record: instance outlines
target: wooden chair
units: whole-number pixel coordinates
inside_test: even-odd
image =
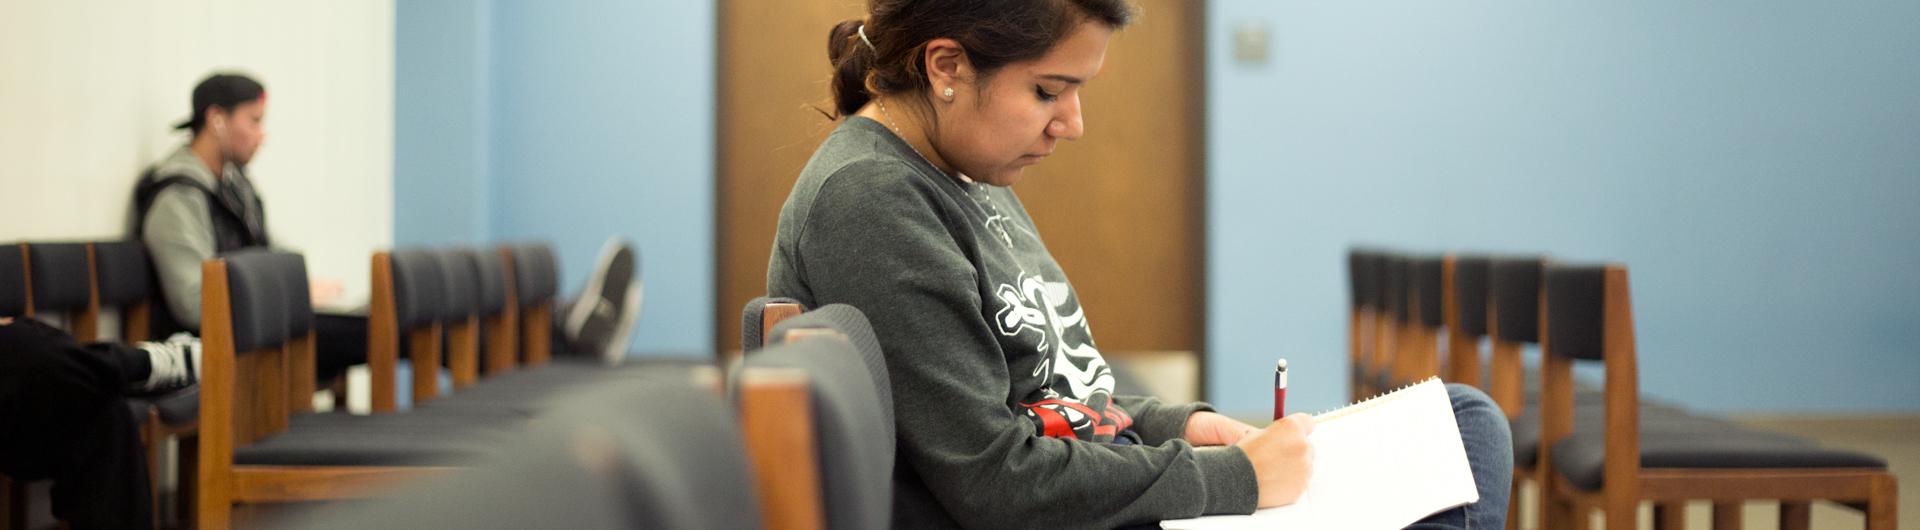
[[[1489,392],[1488,382],[1484,374],[1487,364],[1483,362],[1481,344],[1488,336],[1488,280],[1490,257],[1483,255],[1450,255],[1446,259],[1444,273],[1445,278],[1444,295],[1448,337],[1447,360],[1448,380],[1473,386]]]
[[[152,283],[153,270],[144,245],[137,241],[92,242],[88,247],[89,262],[93,271],[95,304],[99,311],[111,309],[118,313],[121,326],[119,336],[123,342],[131,342],[161,338],[152,336],[152,319],[154,306],[158,301],[158,291]]]
[[[519,335],[522,340],[520,350],[523,356],[523,365],[533,367],[547,364],[552,359],[552,334],[558,283],[558,265],[550,247],[537,243],[507,247],[502,251],[511,261],[510,270],[515,276],[515,298],[519,323]]]
[[[1350,401],[1357,401],[1370,395],[1369,374],[1373,371],[1372,364],[1374,346],[1373,333],[1379,313],[1374,292],[1378,290],[1375,272],[1379,254],[1371,250],[1356,248],[1348,251],[1349,302],[1349,327]]]
[[[1368,364],[1372,370],[1366,377],[1366,387],[1362,394],[1363,398],[1388,391],[1398,386],[1394,372],[1403,344],[1407,318],[1406,295],[1408,259],[1405,255],[1393,252],[1384,252],[1378,256],[1375,266],[1375,296],[1377,303],[1377,312],[1374,320],[1372,358]]]
[[[310,405],[313,360],[311,318],[304,262],[298,255],[257,249],[225,255],[203,265],[201,408],[201,435],[197,444],[197,524],[202,528],[222,529],[231,526],[234,504],[362,498],[400,482],[446,471],[453,463],[485,453],[491,431],[453,428],[453,422],[407,425],[414,415],[361,417],[339,414],[302,414]]]
[[[466,252],[475,272],[475,278],[484,348],[484,375],[490,377],[514,371],[518,363],[518,337],[519,331],[517,304],[511,303],[516,298],[511,256],[496,250],[471,250]]]
[[[1825,499],[1863,510],[1868,530],[1893,529],[1896,524],[1896,481],[1883,460],[1866,454],[1820,448],[1807,441],[1747,430],[1727,424],[1695,432],[1664,432],[1642,428],[1634,327],[1627,271],[1623,265],[1547,265],[1543,275],[1541,347],[1543,359],[1541,449],[1542,484],[1550,501],[1544,512],[1549,527],[1585,529],[1590,511],[1602,510],[1608,530],[1634,529],[1640,502],[1656,502],[1656,526],[1673,529],[1684,522],[1679,504],[1692,500],[1713,501],[1716,528],[1739,526],[1740,502],[1755,499],[1780,499],[1781,528],[1804,529],[1810,525],[1810,502]],[[1601,362],[1605,369],[1603,425],[1598,430],[1577,430],[1571,368],[1578,361]]]
[[[23,245],[23,253],[26,259],[30,294],[31,310],[28,316],[56,315],[66,331],[82,344],[99,340],[98,318],[99,312],[98,301],[91,289],[92,268],[87,243],[28,243]]]
[[[1445,258],[1438,256],[1421,256],[1407,259],[1402,294],[1401,339],[1396,349],[1393,384],[1396,387],[1414,383],[1427,378],[1441,375],[1439,337],[1446,324],[1444,316]]]
[[[629,379],[596,383],[568,395],[540,420],[540,426],[509,442],[497,459],[426,481],[380,499],[318,508],[289,526],[293,528],[758,528],[764,527],[742,433],[733,411],[713,391],[715,377],[709,366],[689,372],[678,366],[640,366]]]
[[[434,252],[422,249],[405,249],[388,252],[376,252],[371,259],[371,287],[368,315],[368,361],[371,383],[371,408],[376,413],[392,413],[398,410],[397,388],[398,366],[403,339],[411,362],[411,399],[416,405],[430,401],[439,395],[438,378],[441,362],[446,282],[440,259]]]
[[[885,365],[863,315],[845,305],[830,305],[810,313],[784,320],[779,332],[781,342],[747,355],[740,377],[739,408],[749,454],[754,464],[762,507],[771,528],[796,529],[833,528],[880,529],[891,524],[891,482],[894,447],[890,390],[878,386],[885,381]]]

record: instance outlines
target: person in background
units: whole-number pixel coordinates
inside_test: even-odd
[[[217,73],[201,81],[192,92],[190,117],[174,127],[190,131],[190,140],[149,169],[136,184],[132,232],[148,249],[164,299],[163,311],[155,311],[156,330],[197,332],[201,321],[201,264],[221,253],[273,245],[263,201],[257,193],[247,169],[264,140],[268,93],[258,81],[241,74]],[[366,360],[366,318],[359,315],[316,314],[316,379],[323,384],[333,380],[349,366]],[[317,277],[310,282],[311,298],[317,307],[325,307],[343,292],[341,282]]]
[[[893,526],[908,528],[1112,528],[1208,514],[1239,514],[1295,502],[1311,476],[1310,416],[1298,413],[1260,429],[1217,413],[1204,403],[1164,403],[1150,397],[1119,394],[1075,292],[1011,187],[1056,148],[1086,133],[1080,92],[1101,70],[1109,40],[1134,14],[1126,0],[870,0],[865,18],[842,21],[828,35],[834,118],[840,123],[803,168],[781,212],[768,271],[768,294],[796,299],[809,307],[845,302],[868,314],[887,361],[894,400],[898,449],[894,480]],[[1512,461],[1507,420],[1489,398],[1468,386],[1448,388],[1481,501],[1439,513],[1414,526],[1426,528],[1500,528],[1506,512]],[[1084,187],[1101,186],[1100,175],[1085,175]]]

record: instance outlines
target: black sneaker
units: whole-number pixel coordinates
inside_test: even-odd
[[[569,309],[562,330],[578,353],[597,356],[609,364],[617,364],[625,355],[626,337],[622,336],[628,332],[637,316],[637,299],[637,257],[630,245],[615,237],[609,239],[604,247],[593,273],[588,279],[581,294]]]
[[[135,386],[137,391],[148,393],[159,393],[187,387],[197,382],[201,364],[202,345],[199,339],[185,332],[175,334],[162,342],[138,342],[136,347],[148,353],[151,368],[148,380]]]

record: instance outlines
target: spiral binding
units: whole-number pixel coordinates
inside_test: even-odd
[[[1320,423],[1354,414],[1374,407],[1400,394],[1404,391],[1430,382],[1438,383],[1440,379],[1431,376],[1425,379],[1399,387],[1395,389],[1358,401],[1339,409],[1323,412],[1314,416],[1314,422]]]

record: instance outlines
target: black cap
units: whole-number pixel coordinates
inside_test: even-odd
[[[235,74],[215,74],[198,83],[192,94],[192,114],[187,120],[175,125],[175,129],[197,129],[208,108],[216,106],[229,109],[243,103],[263,99],[265,95],[263,85],[246,76]]]

